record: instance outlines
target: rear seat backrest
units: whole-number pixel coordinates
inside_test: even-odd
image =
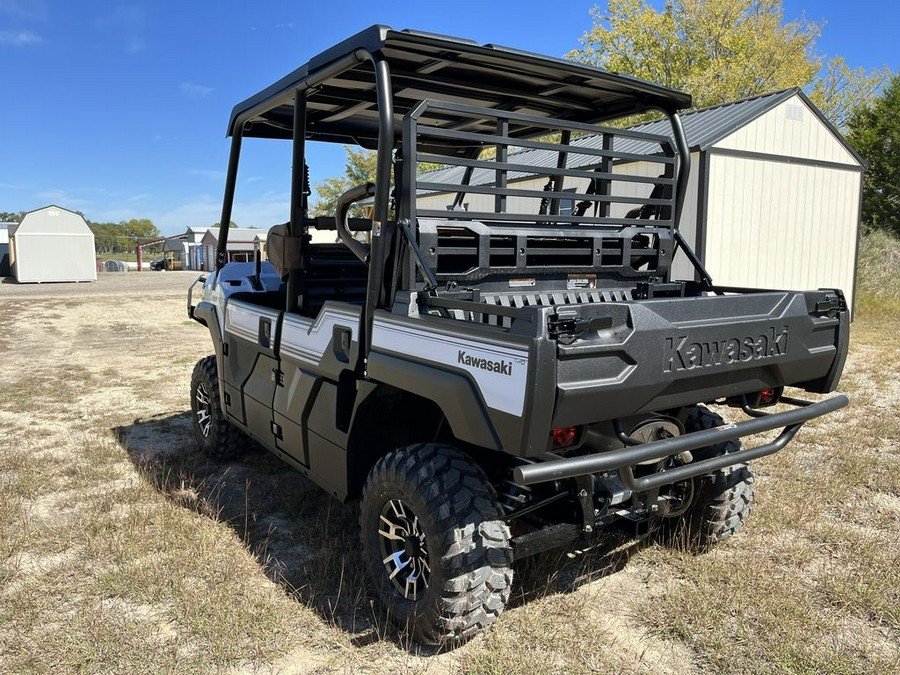
[[[368,275],[368,268],[344,244],[310,244],[306,258],[305,270],[302,275],[302,296],[301,311],[305,314],[315,316],[326,301],[332,300],[361,305],[365,303]]]

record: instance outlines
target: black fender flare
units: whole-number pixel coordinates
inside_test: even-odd
[[[436,404],[444,414],[455,437],[461,441],[494,450],[502,450],[500,438],[488,412],[487,407],[478,389],[470,377],[463,373],[439,368],[396,356],[372,351],[367,362],[367,374],[371,379],[417,395]]]
[[[223,355],[223,338],[218,317],[217,307],[213,303],[206,301],[200,301],[193,309],[192,318],[206,326],[210,333],[213,344],[216,360],[218,376],[220,384],[219,393],[223,410],[225,409],[224,394],[221,385],[223,381],[222,363]]]

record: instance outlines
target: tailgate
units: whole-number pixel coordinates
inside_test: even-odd
[[[579,330],[557,337],[557,397],[553,426],[571,426],[698,403],[784,385],[823,393],[833,390],[840,376],[848,346],[848,313],[840,291],[825,290],[804,292],[763,292],[690,298],[668,298],[626,303],[606,303],[566,307],[566,318]]]

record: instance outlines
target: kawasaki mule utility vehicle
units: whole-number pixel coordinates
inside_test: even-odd
[[[737,532],[749,512],[753,489],[748,461],[783,449],[804,423],[848,404],[842,394],[814,403],[783,395],[786,385],[817,394],[836,389],[848,345],[848,310],[840,290],[792,291],[716,287],[678,228],[688,180],[689,153],[678,112],[692,102],[687,94],[563,60],[426,33],[374,26],[326,51],[234,109],[228,128],[232,143],[221,223],[230,222],[243,138],[278,139],[292,145],[292,198],[288,223],[270,230],[266,262],[225,264],[228,229],[221,229],[215,270],[188,299],[189,315],[209,329],[216,354],[197,363],[190,386],[195,433],[201,448],[213,456],[232,456],[251,437],[340,500],[361,499],[361,542],[371,584],[390,615],[419,641],[443,643],[465,639],[496,619],[509,598],[513,561],[619,523],[645,523],[700,550]],[[332,215],[310,217],[307,149],[310,142],[350,143],[377,151],[376,181],[354,187],[341,196]],[[608,121],[656,110],[671,122],[670,136],[605,126]],[[716,402],[741,408],[750,418],[731,425],[700,404]],[[741,438],[774,429],[779,436],[741,448]],[[683,279],[672,273],[674,263],[691,270]]]

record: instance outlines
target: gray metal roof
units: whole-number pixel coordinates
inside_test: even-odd
[[[375,25],[314,57],[306,64],[233,109],[227,133],[231,134],[243,127],[243,136],[286,138],[292,137],[294,95],[298,89],[306,92],[306,138],[314,140],[348,142],[374,148],[379,134],[376,84],[369,57],[383,58],[389,67],[396,133],[400,134],[402,118],[426,98],[570,121],[591,122],[645,112],[652,109],[675,110],[690,106],[690,95],[626,75],[607,72],[587,65],[490,44],[480,45],[470,40]],[[527,123],[512,126],[510,134],[527,137],[541,132]],[[432,122],[438,126],[453,125],[457,120],[435,111]],[[480,122],[468,130],[493,130],[495,120]],[[460,141],[445,139],[441,146],[456,147]]]
[[[240,228],[230,227],[228,233],[228,240],[229,244],[236,243],[252,243],[258,238],[265,241],[267,234],[267,230],[263,230],[252,228]],[[203,239],[210,243],[214,243],[218,241],[220,227],[210,227],[204,235]]]
[[[680,114],[690,150],[704,150],[748,123],[800,92],[796,87],[714,106],[694,110]],[[631,127],[632,129],[651,133],[669,133],[669,120],[663,119]]]
[[[691,151],[703,151],[737,130],[795,95],[799,95],[854,156],[862,162],[858,155],[798,88],[791,88],[719,105],[688,111],[680,115],[688,143]],[[510,155],[510,162],[539,166],[554,166],[557,160],[557,153],[549,150],[526,150]],[[659,152],[659,145],[642,140],[616,137],[614,141],[613,151],[626,153],[653,154]],[[428,182],[461,183],[464,169],[461,165],[426,173]],[[667,117],[630,127],[632,130],[661,135],[671,135],[671,128]],[[583,168],[596,165],[597,156],[573,153],[568,156],[567,168]],[[491,169],[474,169],[470,184],[483,185],[493,183],[496,172]],[[581,137],[570,144],[574,147],[602,148],[602,135]],[[531,175],[523,172],[509,172],[508,181],[525,178]]]

